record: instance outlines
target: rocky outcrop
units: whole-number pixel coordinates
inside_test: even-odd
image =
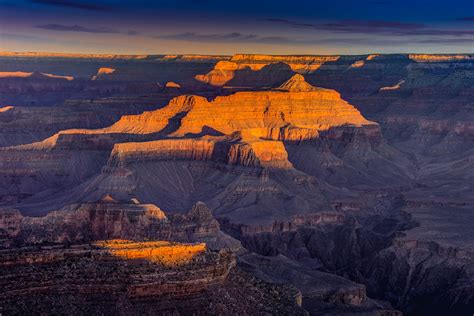
[[[383,297],[402,309],[409,315],[427,315],[451,313],[459,315],[469,315],[474,307],[473,285],[474,271],[474,255],[461,249],[443,247],[433,242],[422,242],[414,240],[401,240],[395,242],[394,245],[382,251],[365,265],[362,270],[363,280],[368,286],[370,293]]]
[[[25,78],[37,80],[46,80],[50,78],[53,79],[63,79],[69,81],[75,80],[74,79],[74,77],[70,76],[66,76],[51,74],[39,72],[25,72],[17,71],[15,72],[0,72],[0,79],[7,78]]]
[[[2,291],[0,301],[4,312],[20,312],[33,308],[41,310],[48,308],[58,309],[57,312],[72,312],[86,302],[98,310],[106,309],[114,304],[134,303],[148,305],[142,301],[156,300],[166,302],[172,300],[182,300],[186,302],[187,297],[198,295],[209,287],[222,286],[230,271],[235,265],[235,259],[230,252],[207,252],[204,245],[171,244],[163,242],[149,242],[135,243],[124,241],[108,241],[88,245],[13,249],[0,251],[0,266],[4,269],[8,269],[8,273],[1,278]],[[57,306],[58,300],[68,298],[66,303]],[[124,311],[119,306],[118,310]]]
[[[18,210],[0,210],[0,230],[5,239],[5,244],[12,244],[16,245],[29,244],[56,243],[56,244],[90,242],[95,240],[110,239],[195,241],[216,239],[219,231],[219,225],[205,205],[201,203],[196,204],[188,213],[167,217],[163,211],[153,204],[141,204],[135,199],[128,202],[118,202],[108,195],[95,203],[86,203],[69,205],[60,210],[51,212],[42,217],[23,217]]]
[[[171,134],[177,136],[201,133],[206,126],[220,133],[227,134],[248,129],[274,129],[286,127],[322,130],[327,129],[332,126],[349,124],[358,126],[376,124],[363,118],[358,111],[342,99],[336,91],[315,88],[305,82],[303,76],[297,75],[291,78],[275,91],[255,92],[241,92],[226,96],[219,96],[209,103],[205,98],[194,96],[182,96],[171,101],[169,105],[163,109],[136,116],[127,116],[109,128],[99,132],[152,133],[161,132],[169,125],[172,118],[183,113],[178,125]]]
[[[234,72],[239,69],[239,65],[233,62],[229,61],[219,61],[210,72],[204,75],[196,75],[195,78],[197,81],[214,86],[223,86],[234,78]]]
[[[168,81],[165,85],[166,88],[173,88],[177,89],[181,88],[181,85],[177,83],[172,81]]]
[[[308,92],[321,90],[323,89],[317,88],[306,82],[304,76],[300,75],[301,74],[296,74],[286,81],[276,89],[278,90],[292,92]]]
[[[101,67],[97,72],[97,74],[92,77],[91,80],[103,80],[106,75],[114,74],[113,73],[117,70],[113,68],[103,67]]]

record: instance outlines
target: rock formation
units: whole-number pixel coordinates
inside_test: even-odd
[[[16,245],[54,243],[59,244],[89,242],[96,240],[118,239],[139,240],[164,240],[187,241],[210,240],[217,237],[219,230],[219,225],[205,205],[201,203],[196,204],[188,213],[169,217],[159,208],[152,204],[141,204],[135,199],[125,202],[119,202],[107,195],[94,203],[73,204],[52,212],[43,217],[24,217],[18,210],[10,209],[0,210],[0,231],[2,235],[7,237],[7,243]]]
[[[98,80],[103,79],[104,75],[109,75],[115,72],[117,70],[113,68],[101,67],[97,72],[97,74],[92,77],[91,80]]]
[[[228,96],[218,97],[210,102],[204,98],[196,96],[182,96],[171,101],[168,106],[158,111],[150,112],[137,116],[128,116],[123,118],[104,132],[140,133],[141,134],[161,132],[169,125],[171,119],[177,115],[183,113],[178,126],[170,135],[181,136],[192,133],[197,134],[203,131],[204,127],[208,127],[222,134],[230,134],[237,131],[247,130],[254,131],[257,137],[273,138],[271,134],[273,130],[293,128],[325,130],[333,126],[348,125],[368,125],[375,124],[364,119],[357,110],[340,98],[339,94],[335,91],[315,88],[308,84],[301,75],[295,75],[273,91],[257,92],[239,92]]]

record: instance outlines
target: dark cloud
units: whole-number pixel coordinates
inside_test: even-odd
[[[266,43],[291,42],[296,42],[296,40],[289,38],[277,36],[261,36],[253,34],[245,34],[236,32],[219,34],[203,34],[191,32],[185,32],[187,33],[172,34],[168,35],[156,36],[154,37],[160,39],[176,40],[191,41],[214,42],[262,42]]]
[[[71,32],[75,32],[96,33],[120,33],[118,30],[105,27],[89,27],[78,25],[73,25],[51,24],[45,24],[43,25],[39,25],[35,27],[37,28],[54,31]]]
[[[358,46],[362,45],[371,46],[379,46],[394,47],[404,45],[411,45],[416,44],[420,45],[433,44],[447,45],[452,44],[469,44],[474,42],[474,39],[466,37],[448,38],[436,38],[438,37],[418,39],[414,37],[396,38],[392,38],[384,36],[342,37],[314,38],[293,38],[277,36],[263,36],[252,34],[244,34],[236,32],[219,34],[220,33],[210,34],[203,34],[191,32],[159,36],[153,36],[153,38],[161,39],[178,40],[196,42],[226,42],[259,43],[280,44],[303,45],[332,45],[337,47],[351,45]]]
[[[348,46],[346,45],[363,46],[392,47],[401,46],[424,45],[463,45],[470,44],[474,43],[474,39],[470,38],[437,38],[417,39],[413,37],[406,37],[402,39],[391,39],[386,37],[378,38],[373,38],[368,37],[364,38],[329,38],[317,39],[311,42],[312,44],[325,45],[327,44],[335,46]]]
[[[457,44],[474,44],[474,39],[470,38],[433,38],[431,39],[425,39],[418,42],[418,43],[425,44],[442,44],[446,45]]]
[[[295,21],[284,19],[267,18],[265,21],[283,24],[294,27],[324,29],[334,31],[353,32],[370,30],[374,31],[389,30],[413,30],[425,28],[425,25],[417,23],[405,23],[393,21],[365,20],[345,20],[328,23],[321,23],[317,24],[311,23],[302,23]]]
[[[467,16],[469,17],[464,17],[456,19],[459,21],[465,21],[474,22],[474,16]]]
[[[122,33],[124,34],[132,36],[141,35],[141,33],[137,31],[133,30],[129,30],[125,32]]]
[[[105,11],[112,10],[110,9],[112,8],[101,5],[93,4],[95,3],[77,1],[67,0],[31,0],[32,3],[62,7],[66,7],[70,8],[86,10],[93,11]]]
[[[4,39],[5,40],[14,40],[33,41],[42,41],[47,40],[47,38],[30,35],[19,34],[7,33],[0,33],[0,38]]]
[[[428,35],[447,36],[457,36],[474,35],[474,30],[446,30],[432,29],[423,24],[415,23],[406,23],[390,21],[366,20],[368,21],[358,20],[345,20],[328,23],[302,23],[290,20],[282,19],[269,18],[264,21],[290,26],[297,28],[309,28],[311,29],[344,33],[371,34],[410,36],[424,36]]]

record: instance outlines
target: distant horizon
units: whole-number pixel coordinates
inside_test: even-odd
[[[68,55],[85,56],[90,55],[105,56],[109,55],[120,56],[171,56],[175,55],[178,56],[201,56],[224,57],[231,57],[237,55],[252,55],[275,56],[353,56],[376,55],[445,55],[453,56],[462,55],[472,55],[474,58],[474,52],[453,52],[439,53],[417,52],[404,52],[384,53],[374,52],[355,54],[284,54],[250,53],[217,54],[198,53],[176,53],[172,52],[168,53],[133,53],[93,52],[89,53],[77,52],[42,51],[41,51],[0,51],[0,57],[6,57],[9,55],[13,56],[25,54],[64,55]]]

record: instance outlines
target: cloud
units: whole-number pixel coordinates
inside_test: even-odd
[[[302,23],[290,20],[282,19],[269,18],[264,20],[268,22],[281,24],[296,28],[308,28],[318,30],[329,31],[341,33],[368,34],[390,35],[409,36],[424,36],[428,35],[447,36],[457,36],[474,35],[474,30],[461,30],[457,29],[447,30],[432,29],[423,24],[415,23],[405,23],[393,21],[373,20],[345,20],[326,23]]]
[[[474,39],[466,37],[448,38],[444,37],[440,38],[435,37],[431,38],[424,38],[420,39],[415,37],[393,38],[385,36],[364,36],[338,37],[316,38],[299,38],[276,36],[262,36],[254,34],[245,34],[236,32],[228,33],[223,33],[203,34],[190,32],[158,36],[152,36],[153,38],[196,42],[235,42],[258,43],[302,45],[324,45],[345,46],[349,45],[358,46],[377,46],[394,47],[404,45],[410,45],[417,44],[421,45],[432,44],[448,45],[453,44],[469,44],[474,42]]]
[[[371,46],[376,47],[381,46],[392,47],[408,45],[428,45],[432,44],[441,45],[469,45],[474,43],[474,39],[472,38],[458,37],[460,38],[425,38],[419,39],[412,37],[407,37],[400,39],[396,39],[384,37],[382,38],[367,37],[365,38],[330,38],[318,39],[314,41],[313,40],[313,44],[329,44],[337,46],[344,46],[348,45],[361,46]]]
[[[86,10],[93,11],[108,11],[112,8],[100,5],[99,5],[92,3],[77,1],[71,0],[31,0],[32,3],[62,7],[63,7]]]
[[[463,21],[474,22],[474,16],[469,16],[467,17],[463,17],[456,19],[459,21]]]
[[[43,43],[55,44],[70,45],[72,46],[84,43],[76,40],[61,40],[54,38],[27,34],[7,33],[0,33],[0,39],[12,41],[17,42],[25,42],[30,44],[32,43],[45,44]]]
[[[6,40],[13,40],[32,41],[43,41],[48,40],[47,38],[29,35],[20,34],[6,33],[0,33],[0,38]]]
[[[172,34],[168,35],[154,36],[154,38],[161,39],[174,40],[189,41],[212,42],[245,42],[272,43],[293,42],[297,42],[297,40],[285,37],[275,36],[261,36],[253,34],[246,34],[235,32],[218,34],[220,33],[210,34],[203,34],[191,32],[186,32],[184,33]]]
[[[410,30],[421,29],[425,27],[425,25],[417,23],[405,23],[393,21],[373,20],[347,20],[337,21],[329,23],[321,23],[317,24],[309,23],[302,23],[290,20],[282,19],[269,18],[264,21],[279,23],[285,24],[289,26],[307,28],[327,29],[328,30],[349,32],[370,30],[374,31],[389,30]]]
[[[123,31],[111,28],[105,27],[90,27],[79,25],[74,25],[52,24],[46,24],[42,25],[38,25],[34,27],[38,28],[52,31],[69,32],[96,33],[111,34],[121,34],[129,36],[138,36],[143,34],[135,30],[131,30]]]
[[[120,33],[118,30],[105,27],[89,27],[78,25],[73,25],[51,24],[45,24],[43,25],[37,25],[36,28],[55,31],[70,32],[74,32],[97,33],[109,33],[107,34],[116,33]]]
[[[442,44],[446,45],[457,44],[474,44],[474,39],[472,38],[430,38],[432,39],[427,39],[419,41],[418,43],[425,44]]]

